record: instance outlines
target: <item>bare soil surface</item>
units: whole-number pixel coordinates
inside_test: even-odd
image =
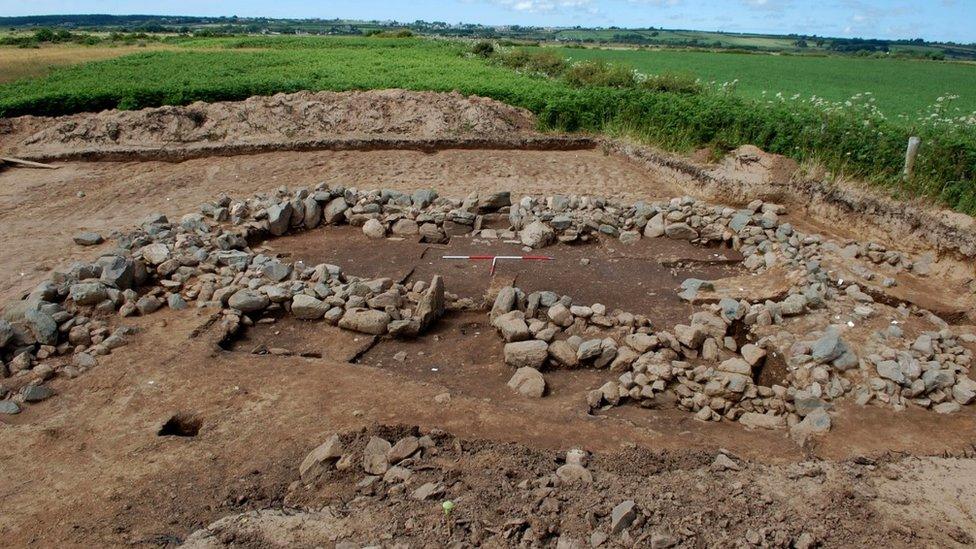
[[[629,404],[591,414],[583,395],[616,375],[602,370],[547,370],[548,397],[524,399],[505,387],[512,370],[501,360],[502,346],[484,311],[452,311],[426,336],[405,343],[347,332],[329,325],[268,316],[226,343],[212,326],[210,309],[191,309],[123,319],[139,332],[82,376],[49,381],[57,395],[0,420],[0,540],[4,546],[309,546],[480,546],[631,546],[964,547],[976,544],[976,409],[941,415],[911,406],[902,412],[845,402],[834,408],[831,432],[803,449],[781,431],[749,430],[734,422],[703,422],[663,401],[651,409]],[[96,256],[112,245],[81,248],[71,241],[80,230],[123,231],[154,211],[177,218],[222,193],[238,197],[316,183],[409,191],[432,187],[446,197],[508,189],[520,194],[590,194],[630,200],[670,198],[693,192],[679,178],[646,171],[633,162],[597,151],[446,150],[431,154],[413,151],[271,153],[167,162],[60,163],[57,170],[8,169],[0,173],[0,304],[17,299],[56,268]],[[523,112],[485,99],[395,91],[343,94],[298,94],[226,104],[49,119],[0,120],[1,150],[63,150],[95,146],[167,146],[180,143],[317,136],[329,132],[352,135],[481,135],[530,131],[535,123]],[[693,307],[677,300],[674,289],[687,276],[715,280],[717,289],[773,299],[790,286],[783,273],[772,270],[760,278],[737,268],[735,251],[646,238],[631,247],[612,241],[545,249],[556,262],[500,265],[498,277],[647,315],[662,327],[686,320]],[[262,243],[267,252],[292,259],[334,262],[353,274],[423,280],[442,273],[450,292],[476,299],[491,290],[487,264],[443,262],[442,254],[521,253],[519,245],[461,237],[444,246],[365,238],[360,230],[348,228],[315,230]],[[893,295],[934,309],[971,306],[966,267],[940,260],[926,278],[900,272]],[[376,435],[392,443],[405,435],[429,435],[436,445],[408,459],[413,476],[405,481],[369,479],[359,466],[366,440]],[[856,344],[887,325],[894,305],[879,303],[877,316],[863,321],[850,315],[855,303],[840,300],[827,310],[768,328],[801,335],[852,319],[844,339]],[[309,452],[337,432],[355,465],[302,482],[298,466]],[[570,448],[586,449],[593,484],[575,485],[552,477]],[[839,238],[859,238],[857,221],[847,225],[789,214],[785,219]],[[635,520],[620,532],[611,532],[614,506],[633,499]],[[909,338],[931,327],[913,316],[902,324]],[[429,481],[441,489],[422,501],[411,494]],[[736,465],[727,471],[712,465],[721,452]],[[761,374],[775,380],[784,370],[771,361]],[[443,500],[455,502],[453,514],[444,516]]]
[[[11,154],[48,155],[80,150],[140,147],[148,149],[195,143],[243,143],[259,141],[281,141],[338,136],[348,137],[425,136],[495,135],[531,132],[535,126],[534,117],[527,111],[477,96],[396,90],[378,90],[357,92],[303,92],[253,97],[241,102],[196,103],[183,107],[163,107],[131,111],[110,111],[51,118],[29,116],[0,120],[0,150]]]

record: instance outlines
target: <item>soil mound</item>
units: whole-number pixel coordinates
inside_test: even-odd
[[[394,89],[358,92],[303,92],[252,97],[244,101],[209,103],[199,102],[179,107],[170,106],[132,111],[108,111],[53,118],[27,116],[0,121],[1,149],[13,153],[47,153],[96,148],[129,147],[155,148],[168,145],[215,142],[233,143],[371,136],[419,137],[506,134],[531,131],[535,126],[534,116],[527,111],[489,99],[457,93],[414,92]]]

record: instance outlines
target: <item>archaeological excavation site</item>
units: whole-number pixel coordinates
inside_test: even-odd
[[[531,112],[460,93],[389,91],[278,94],[244,101],[1,121],[0,186],[0,271],[0,540],[8,546],[363,547],[964,547],[976,545],[976,221],[920,202],[900,202],[825,176],[815,168],[745,145],[720,158],[665,153],[618,138],[539,132]]]

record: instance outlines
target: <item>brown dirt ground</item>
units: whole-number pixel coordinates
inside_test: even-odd
[[[334,479],[335,492],[296,493],[292,487],[301,458],[329,434],[399,424],[447,430],[476,451],[459,457],[455,471],[482,501],[478,517],[493,524],[528,514],[500,479],[547,474],[559,452],[577,446],[596,453],[595,474],[611,480],[594,490],[564,493],[569,532],[582,534],[585,508],[596,508],[603,518],[615,498],[633,497],[646,507],[656,500],[662,529],[687,527],[690,515],[699,529],[728,531],[727,545],[742,543],[743,528],[767,522],[798,533],[797,524],[810,529],[828,545],[961,546],[972,541],[960,533],[976,531],[974,459],[923,456],[972,454],[976,433],[976,412],[971,408],[947,417],[912,409],[898,414],[879,408],[841,405],[828,436],[804,453],[780,432],[749,431],[731,423],[705,424],[667,405],[651,410],[628,405],[590,416],[581,392],[599,384],[606,372],[549,371],[552,395],[542,400],[524,400],[501,388],[509,373],[498,358],[501,346],[480,313],[453,313],[425,340],[398,345],[382,341],[355,363],[347,361],[369,343],[359,337],[323,326],[283,320],[253,328],[229,350],[220,350],[210,332],[190,337],[211,313],[195,309],[126,320],[141,332],[78,379],[52,381],[57,396],[0,421],[0,545],[74,546],[171,545],[226,515],[284,505],[344,505],[340,537],[364,540],[376,523],[396,527],[407,513],[437,513],[417,506],[404,511],[372,498],[347,500],[355,479]],[[630,200],[680,196],[683,188],[600,151],[445,151],[432,154],[410,151],[272,153],[190,160],[185,162],[63,163],[59,170],[7,170],[0,173],[0,303],[17,297],[55,268],[99,253],[73,245],[71,236],[82,229],[111,233],[157,211],[178,217],[222,192],[236,196],[317,183],[409,190],[429,186],[448,196],[464,196],[475,190],[513,190],[517,194],[590,193]],[[662,289],[684,274],[654,267],[667,257],[689,257],[691,250],[627,250],[629,259],[596,245],[556,252],[577,263],[581,253],[593,258],[594,277],[616,272],[629,261],[650,268]],[[275,251],[327,258],[331,252],[314,241],[320,232],[268,243]],[[160,426],[178,412],[202,421],[196,437],[157,437]],[[706,467],[720,447],[746,460],[744,471],[728,476],[713,475]],[[478,265],[457,266],[446,271],[458,287],[476,293],[486,280]],[[258,355],[248,352],[261,343],[283,345],[318,357]],[[797,479],[790,471],[807,459],[824,459],[825,474]],[[846,461],[863,456],[881,457],[882,466],[852,472]],[[601,288],[588,288],[594,301],[615,296]],[[416,263],[417,276],[433,274],[434,266]],[[336,537],[295,541],[328,546]],[[948,292],[931,279],[920,290]],[[556,274],[537,283],[570,283]],[[765,494],[774,500],[764,509],[755,502]],[[434,396],[450,392],[448,403],[435,403]],[[408,351],[404,362],[392,358],[398,350]],[[436,532],[418,539],[437,544]],[[262,546],[260,536],[243,545]]]

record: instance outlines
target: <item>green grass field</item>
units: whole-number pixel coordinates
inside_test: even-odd
[[[592,83],[600,80],[536,77],[470,54],[470,43],[425,39],[286,37],[278,36],[187,40],[180,49],[132,55],[53,70],[50,74],[0,85],[0,117],[26,114],[53,115],[117,108],[130,109],[198,101],[240,100],[252,96],[304,90],[355,90],[393,88],[417,90],[453,91],[489,97],[536,112],[542,129],[619,133],[678,151],[707,146],[723,152],[746,143],[801,160],[817,161],[839,174],[862,179],[903,196],[927,196],[968,213],[976,213],[976,125],[945,123],[920,126],[917,131],[923,140],[915,179],[905,184],[900,177],[906,140],[915,130],[900,122],[881,119],[869,111],[854,109],[832,112],[802,103],[766,104],[737,93],[637,85],[629,72],[619,71],[630,81],[612,88]],[[780,65],[778,80],[788,81],[792,70]],[[956,69],[955,65],[933,64],[925,70]],[[716,62],[740,58],[713,52]],[[769,56],[745,56],[751,61],[780,60]],[[905,77],[901,90],[914,84]],[[815,86],[817,80],[807,77],[807,86]],[[848,75],[856,71],[844,63]]]
[[[858,93],[871,92],[876,98],[880,110],[891,118],[901,114],[912,117],[935,103],[938,97],[949,94],[961,96],[953,104],[967,114],[976,111],[976,64],[900,59],[880,59],[834,56],[769,55],[665,50],[554,48],[559,54],[575,60],[596,59],[626,64],[646,74],[675,73],[691,75],[708,82],[715,81],[720,84],[738,79],[737,89],[745,96],[758,99],[778,93],[788,97],[799,94],[803,99],[815,95],[831,101],[843,101]]]

